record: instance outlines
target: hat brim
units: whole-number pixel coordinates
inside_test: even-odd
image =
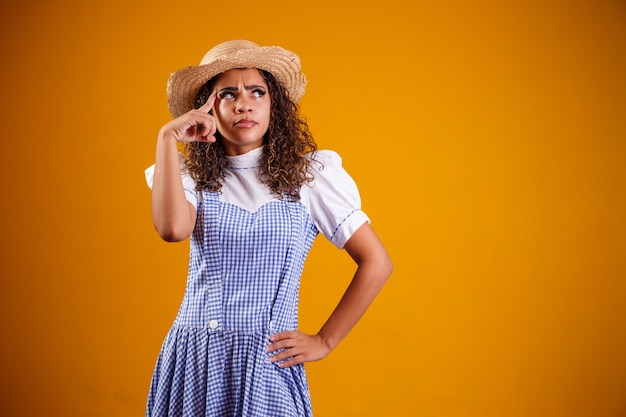
[[[208,63],[181,69],[170,75],[167,86],[167,96],[169,111],[175,118],[194,108],[196,96],[200,88],[209,80],[217,75],[229,70],[239,68],[258,68],[269,72],[283,85],[292,101],[296,104],[303,96],[306,84],[306,79],[300,68],[300,61],[298,56],[282,48],[274,46],[269,46],[252,49],[244,49],[220,56]]]

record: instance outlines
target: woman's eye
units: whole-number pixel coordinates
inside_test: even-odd
[[[234,94],[233,93],[228,91],[225,91],[221,93],[220,96],[221,99],[229,99],[234,98]]]
[[[267,92],[263,89],[259,88],[252,90],[252,95],[256,97],[261,97],[265,95],[266,93]]]

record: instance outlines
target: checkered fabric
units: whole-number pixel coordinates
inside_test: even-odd
[[[304,261],[318,231],[303,203],[275,200],[263,205],[254,213],[230,203],[220,201],[217,194],[204,191],[198,206],[197,224],[190,240],[191,245],[187,287],[178,315],[161,348],[151,384],[146,416],[197,417],[203,416],[280,417],[311,416],[312,412],[305,371],[302,365],[282,369],[269,361],[266,351],[270,334],[298,328],[298,292]]]

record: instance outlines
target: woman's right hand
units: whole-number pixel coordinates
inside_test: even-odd
[[[170,136],[178,142],[215,142],[216,122],[215,117],[208,113],[213,109],[216,98],[216,91],[213,91],[203,106],[197,109],[193,109],[167,123],[161,128],[160,135],[165,137]]]

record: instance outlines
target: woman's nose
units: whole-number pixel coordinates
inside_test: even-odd
[[[236,112],[238,113],[242,113],[247,112],[252,110],[252,109],[248,102],[245,98],[239,98],[241,99],[237,100],[236,107]]]

